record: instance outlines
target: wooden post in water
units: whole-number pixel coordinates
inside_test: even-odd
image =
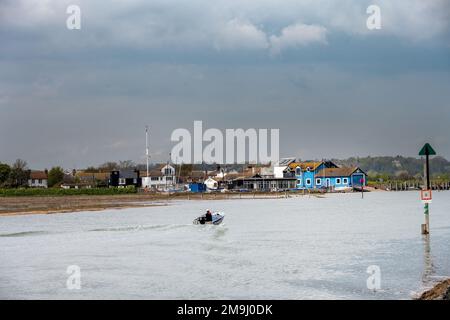
[[[361,189],[361,196],[363,200],[364,198],[364,186],[365,182],[364,180],[366,179],[362,178],[360,179]]]

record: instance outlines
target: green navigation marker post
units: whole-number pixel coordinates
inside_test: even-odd
[[[425,224],[422,224],[422,234],[429,234],[430,229],[429,226],[429,204],[431,201],[431,190],[429,168],[429,156],[436,155],[436,153],[429,143],[426,143],[419,152],[419,156],[425,156],[425,172],[424,183],[425,185],[421,193],[422,197],[422,201],[425,202],[424,210],[425,218]]]

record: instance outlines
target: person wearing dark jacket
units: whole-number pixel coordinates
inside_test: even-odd
[[[210,210],[207,210],[205,217],[205,221],[209,222],[212,221],[212,215]]]

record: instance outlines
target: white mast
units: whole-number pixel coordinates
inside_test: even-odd
[[[148,138],[148,124],[145,128],[146,134],[146,173],[147,179],[149,176],[149,155]]]

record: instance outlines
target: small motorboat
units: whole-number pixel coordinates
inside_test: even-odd
[[[218,225],[222,222],[224,218],[224,214],[221,212],[215,212],[211,214],[212,218],[212,221],[207,221],[206,218],[206,214],[201,216],[197,218],[193,221],[193,224],[211,224]]]

